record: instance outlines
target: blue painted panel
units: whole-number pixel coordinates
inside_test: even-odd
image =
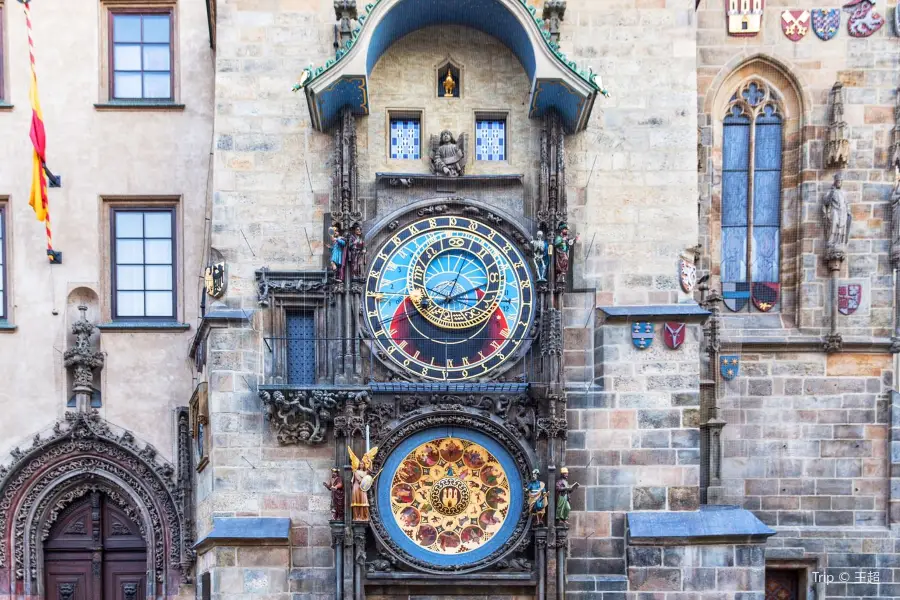
[[[773,119],[761,117],[757,120],[756,128],[755,151],[755,170],[781,170],[782,156],[782,129],[779,117],[774,117],[774,123],[767,123]]]
[[[751,261],[752,281],[756,283],[763,282],[779,283],[779,268],[780,232],[778,227],[755,227],[753,231],[753,241]]]
[[[368,115],[369,111],[367,85],[366,78],[361,76],[345,77],[338,80],[328,87],[318,93],[315,98],[322,121],[322,130],[327,129],[340,114],[343,106],[349,106],[355,115]]]
[[[723,171],[739,171],[748,169],[749,161],[750,119],[744,116],[729,116],[724,119],[723,134]]]
[[[722,255],[721,274],[723,282],[739,282],[746,281],[747,273],[746,267],[747,227],[722,227]]]
[[[392,159],[419,159],[421,146],[421,125],[419,119],[391,119],[390,126],[391,131],[390,154]]]
[[[286,316],[287,358],[287,371],[288,383],[294,385],[306,385],[315,383],[315,326],[314,311],[289,311]]]
[[[482,161],[502,161],[506,160],[505,150],[506,150],[506,120],[478,120],[476,124],[476,159]]]
[[[536,84],[531,107],[529,113],[529,118],[540,118],[551,109],[555,109],[561,116],[568,131],[574,131],[583,108],[587,100],[561,81],[540,80]]]
[[[780,203],[781,175],[780,171],[757,171],[754,175],[754,200],[753,204],[754,226],[778,226],[780,222],[779,213]]]
[[[724,172],[723,177],[723,191],[722,222],[723,226],[746,226],[747,222],[748,182],[748,174],[744,170],[734,172]]]
[[[522,478],[507,450],[492,438],[473,430],[443,427],[422,431],[407,438],[394,450],[385,462],[383,469],[384,475],[377,479],[377,503],[383,516],[382,521],[392,540],[408,553],[419,558],[441,566],[466,565],[482,559],[497,551],[510,537],[515,529],[524,506],[524,491]],[[485,544],[476,550],[456,555],[441,554],[427,550],[416,544],[403,533],[393,516],[384,512],[391,510],[390,492],[393,474],[407,455],[418,446],[437,438],[450,436],[475,442],[490,452],[500,463],[507,476],[510,493],[509,512],[499,531]]]

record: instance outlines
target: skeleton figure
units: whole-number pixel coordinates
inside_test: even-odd
[[[823,215],[825,219],[827,247],[831,249],[839,248],[847,243],[849,228],[852,220],[847,199],[842,189],[843,176],[840,172],[835,175],[833,186],[826,197],[823,206]]]
[[[431,136],[431,150],[432,169],[435,174],[451,177],[458,177],[464,175],[466,164],[466,135],[461,133],[457,141],[449,130],[445,130],[439,136]]]
[[[542,282],[546,281],[547,268],[552,246],[545,240],[544,232],[540,230],[536,232],[536,238],[531,240],[530,244],[532,248],[533,256],[536,272],[538,282]]]

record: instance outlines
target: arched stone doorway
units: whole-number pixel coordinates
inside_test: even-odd
[[[93,491],[68,506],[53,525],[44,544],[44,558],[45,588],[47,600],[144,600],[147,583],[147,548],[139,525],[108,495],[100,491]]]

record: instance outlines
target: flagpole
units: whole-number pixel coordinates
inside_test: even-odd
[[[52,264],[60,264],[62,260],[62,253],[53,249],[51,223],[49,209],[49,201],[47,189],[45,147],[46,141],[37,87],[36,66],[30,9],[30,0],[18,0],[23,6],[26,23],[31,75],[30,99],[32,107],[32,120],[30,136],[34,147],[31,197],[30,202],[39,220],[44,222],[47,242],[47,253],[48,261]]]

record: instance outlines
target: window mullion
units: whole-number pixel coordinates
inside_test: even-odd
[[[754,198],[755,160],[756,120],[756,111],[752,111],[751,116],[750,123],[748,157],[747,226],[746,265],[746,275],[749,289],[752,285],[753,278],[752,273],[753,241],[753,214]],[[751,311],[752,302],[747,302],[748,312]],[[752,296],[752,289],[750,291]]]

